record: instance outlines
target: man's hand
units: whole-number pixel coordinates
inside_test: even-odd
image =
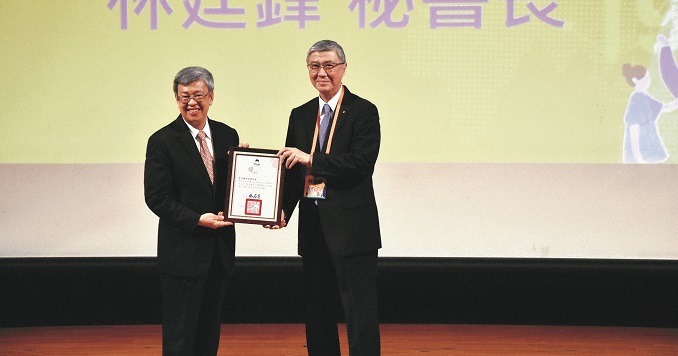
[[[239,143],[238,146],[240,148],[248,148],[250,147],[249,143]],[[231,154],[231,150],[229,149],[227,153],[228,153],[229,156]]]
[[[235,225],[231,222],[224,221],[223,212],[219,212],[218,216],[212,213],[205,213],[201,215],[199,220],[198,225],[214,229],[221,228],[226,226],[230,226]]]
[[[269,229],[280,229],[286,227],[287,224],[285,218],[285,213],[286,212],[282,211],[281,221],[280,225],[263,225],[264,228]]]
[[[289,169],[297,163],[299,163],[305,166],[310,166],[312,163],[312,156],[296,148],[285,147],[278,152],[278,155],[282,157],[282,158],[285,163],[286,168]]]

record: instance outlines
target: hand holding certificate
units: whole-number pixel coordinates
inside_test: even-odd
[[[297,162],[305,166],[310,166],[312,163],[312,156],[296,148],[284,147],[286,148],[281,149],[278,153],[282,158],[286,168],[289,169],[293,167]]]
[[[282,157],[277,155],[278,151],[261,149],[231,147],[229,161],[228,182],[224,214],[227,221],[252,224],[273,225],[281,225],[282,218],[282,189],[285,169]]]

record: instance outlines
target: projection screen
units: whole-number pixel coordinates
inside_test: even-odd
[[[673,50],[678,48],[678,6],[671,1],[509,0],[96,0],[3,0],[0,4],[0,82],[3,89],[0,152],[0,257],[106,257],[155,255],[157,219],[143,201],[143,164],[147,137],[179,114],[172,92],[172,77],[184,66],[201,65],[215,74],[215,98],[209,117],[236,127],[242,140],[257,148],[281,149],[291,109],[318,95],[309,82],[305,60],[307,49],[319,39],[334,39],[345,48],[348,65],[344,84],[379,107],[382,135],[381,151],[374,176],[384,246],[381,257],[502,257],[511,258],[678,259],[676,214],[678,210],[678,116],[676,100],[678,76]],[[282,231],[268,231],[259,226],[238,224],[238,256],[296,256],[296,225],[296,218]]]

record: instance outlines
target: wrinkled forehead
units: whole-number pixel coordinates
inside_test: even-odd
[[[307,57],[307,63],[311,63],[314,62],[318,63],[333,62],[337,62],[341,60],[336,50],[327,50],[325,51],[318,51],[310,52]]]
[[[196,80],[187,84],[178,84],[177,87],[177,91],[181,93],[182,92],[186,93],[187,92],[206,91],[204,92],[209,91],[208,85],[202,80]]]

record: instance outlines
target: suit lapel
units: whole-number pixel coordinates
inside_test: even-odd
[[[354,95],[350,92],[346,86],[343,87],[344,93],[344,97],[343,97],[341,105],[339,109],[340,111],[336,117],[337,122],[335,128],[335,134],[337,133],[346,121],[346,117],[347,117],[351,109],[354,99]]]
[[[319,111],[318,99],[316,98],[307,103],[307,112],[303,113],[301,117],[306,117],[313,118],[303,122],[303,126],[305,137],[307,136],[309,144],[308,148],[309,152],[313,143],[313,138],[315,131],[316,123]],[[348,89],[345,85],[343,88],[344,94],[340,108],[340,112],[336,117],[337,122],[335,128],[335,134],[341,127],[345,123],[355,97]]]
[[[210,127],[212,134],[212,140],[214,155],[215,164],[220,161],[226,155],[229,148],[227,143],[222,141],[221,138],[225,138],[225,134],[221,134],[220,128],[221,127],[211,122],[210,123]],[[216,165],[215,168],[216,171]]]
[[[303,148],[301,147],[304,151],[310,152],[311,148],[313,144],[313,139],[316,125],[318,110],[318,99],[316,98],[310,101],[306,106],[300,117],[303,118],[301,123],[301,127],[303,131],[303,137],[306,137],[306,142],[308,146]]]
[[[220,183],[222,179],[225,180],[226,176],[222,176],[222,172],[227,172],[229,159],[228,155],[228,151],[233,143],[227,142],[227,136],[221,125],[217,125],[210,121],[210,126],[212,133],[212,137],[214,160],[214,179],[215,185]]]

